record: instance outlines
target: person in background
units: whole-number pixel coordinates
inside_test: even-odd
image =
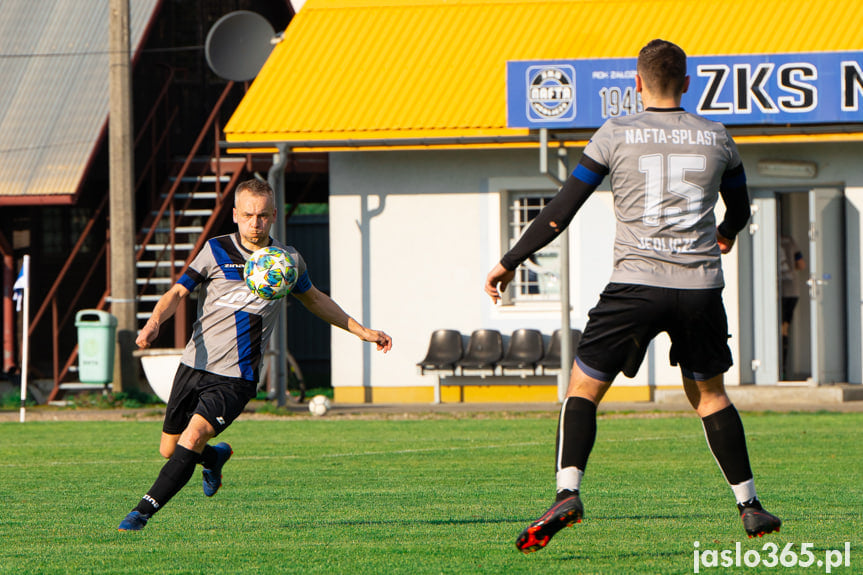
[[[781,285],[781,319],[782,353],[781,379],[787,379],[788,371],[788,355],[790,343],[790,326],[793,319],[793,315],[800,296],[797,278],[797,272],[806,270],[807,264],[801,251],[792,237],[783,234],[780,239],[779,262]]]

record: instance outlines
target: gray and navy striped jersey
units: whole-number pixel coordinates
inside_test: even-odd
[[[209,239],[178,282],[190,291],[199,286],[198,305],[198,317],[193,327],[193,334],[184,351],[180,362],[195,369],[254,382],[258,381],[262,356],[274,328],[283,300],[265,300],[256,296],[246,287],[243,276],[245,261],[254,253],[243,247],[238,234],[234,233]],[[293,292],[303,293],[312,287],[304,260],[294,248],[272,240],[271,245],[284,249],[290,254],[296,263],[299,278]]]
[[[716,225],[714,211],[723,177],[729,171],[741,165],[741,159],[732,139],[723,125],[679,109],[649,111],[609,120],[593,135],[583,154],[608,169],[617,221],[614,246],[613,282],[686,289],[723,287],[720,251],[715,236]]]

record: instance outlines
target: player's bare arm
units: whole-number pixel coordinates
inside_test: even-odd
[[[293,294],[307,309],[321,319],[331,324],[357,336],[362,340],[376,344],[378,350],[387,353],[392,347],[392,338],[382,331],[370,329],[363,326],[346,313],[334,300],[313,286],[304,293],[297,293]]]
[[[189,290],[180,284],[175,284],[158,301],[150,317],[143,328],[140,331],[136,340],[136,345],[140,348],[144,349],[148,348],[158,335],[160,325],[174,314],[181,300],[189,294]]]

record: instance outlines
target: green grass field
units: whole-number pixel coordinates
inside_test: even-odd
[[[695,552],[708,552],[700,573],[825,573],[827,553],[850,546],[851,567],[832,567],[832,573],[863,573],[863,413],[743,414],[759,494],[767,507],[785,520],[781,533],[750,541],[742,530],[730,491],[705,444],[700,422],[693,416],[606,415],[599,421],[599,434],[583,486],[585,522],[558,534],[546,549],[526,556],[514,549],[514,540],[523,527],[542,513],[552,501],[555,413],[372,420],[367,419],[288,417],[276,420],[236,422],[221,438],[231,443],[236,453],[225,469],[223,489],[211,500],[202,496],[199,470],[188,485],[138,533],[117,533],[116,526],[151,484],[163,464],[157,453],[159,422],[0,423],[0,573],[610,573],[693,573]],[[799,554],[802,544],[809,544],[814,562],[808,567],[708,567],[712,553],[757,550],[769,564],[769,542],[777,546],[776,558],[786,548]]]

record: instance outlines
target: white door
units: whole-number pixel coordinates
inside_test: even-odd
[[[750,228],[752,237],[753,287],[753,360],[752,364],[755,383],[759,385],[776,384],[779,378],[779,343],[780,339],[777,274],[778,264],[777,202],[774,191],[759,191],[754,191],[753,212]]]
[[[844,246],[844,199],[841,189],[814,189],[809,192],[809,213],[810,229],[809,233],[810,271],[808,280],[811,318],[811,382],[817,384],[847,382],[846,363],[846,338]]]

